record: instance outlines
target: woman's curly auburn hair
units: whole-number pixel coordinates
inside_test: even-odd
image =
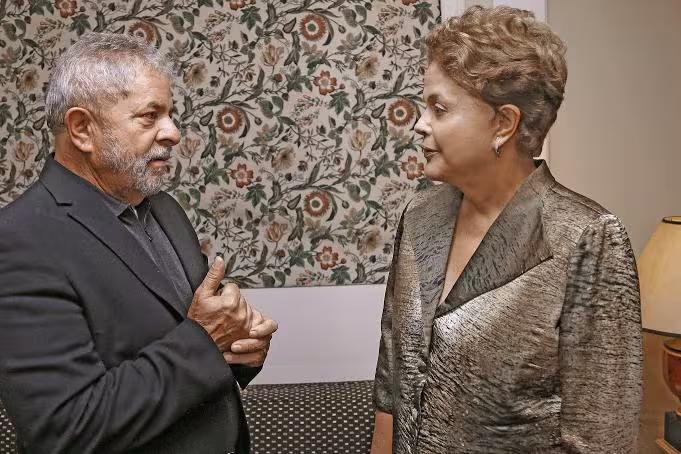
[[[535,19],[531,12],[504,6],[489,8],[474,6],[465,11],[463,15],[451,18],[436,27],[426,39],[429,63],[436,62],[451,79],[474,96],[483,100],[495,109],[505,104],[514,104],[521,112],[517,135],[517,143],[521,151],[535,157],[540,154],[543,140],[556,118],[558,109],[562,102],[567,76],[567,69],[565,57],[566,47],[562,40],[544,23]]]

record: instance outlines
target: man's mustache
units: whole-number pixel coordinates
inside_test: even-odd
[[[154,147],[150,151],[145,157],[146,162],[154,160],[169,160],[172,155],[172,149],[169,147]]]

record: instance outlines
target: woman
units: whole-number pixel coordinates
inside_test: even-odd
[[[425,174],[442,183],[418,194],[405,210],[398,231],[383,313],[381,342],[375,382],[376,422],[372,453],[585,453],[627,453],[635,450],[641,387],[641,353],[639,291],[634,258],[625,229],[617,218],[596,203],[557,184],[544,161],[535,160],[562,101],[567,74],[564,44],[550,29],[527,12],[507,7],[472,8],[459,18],[452,18],[434,30],[427,40],[429,66],[425,74],[424,97],[426,108],[416,126],[426,159]]]

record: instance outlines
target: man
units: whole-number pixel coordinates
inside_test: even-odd
[[[46,116],[55,136],[55,153],[46,163],[38,181],[0,215],[0,395],[17,429],[21,444],[27,453],[111,453],[115,452],[217,454],[248,452],[248,433],[237,385],[246,386],[264,361],[276,323],[249,306],[232,283],[217,292],[226,264],[218,257],[209,271],[193,228],[179,205],[160,189],[172,147],[179,142],[179,132],[170,117],[172,107],[169,73],[158,51],[125,35],[92,34],[84,36],[60,57],[51,76],[46,97]]]

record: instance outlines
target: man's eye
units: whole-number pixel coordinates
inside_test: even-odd
[[[146,119],[153,120],[157,119],[158,115],[156,112],[148,112],[142,115]]]
[[[438,104],[434,104],[433,107],[433,109],[436,114],[440,114],[446,112],[446,110],[442,105]]]

